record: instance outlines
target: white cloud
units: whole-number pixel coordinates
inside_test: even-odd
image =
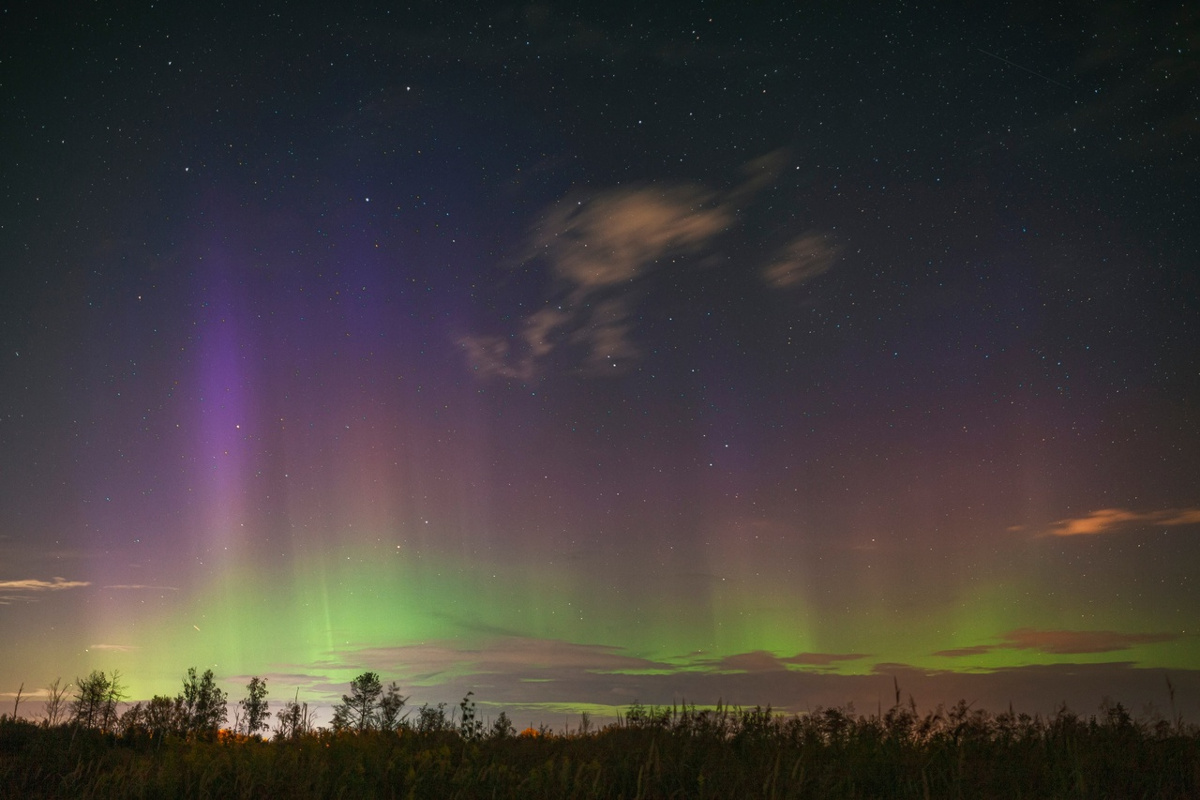
[[[129,645],[106,644],[100,643],[102,644],[92,644],[87,648],[90,650],[96,650],[114,652],[130,652],[138,650],[138,647]]]

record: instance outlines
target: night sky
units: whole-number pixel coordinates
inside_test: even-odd
[[[725,3],[547,5],[92,3],[68,13],[24,2],[0,10],[0,700],[97,669],[121,671],[132,699],[177,692],[187,667],[211,668],[236,700],[250,675],[266,676],[272,696],[326,704],[368,669],[424,702],[456,702],[466,691],[522,724],[642,702],[764,704],[799,712],[821,705],[890,706],[896,684],[923,709],[963,699],[991,709],[1095,711],[1106,696],[1141,711],[1175,712],[1200,717],[1200,11],[1191,3]]]

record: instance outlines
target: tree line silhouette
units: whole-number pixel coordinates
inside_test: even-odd
[[[156,695],[147,701],[138,701],[120,713],[117,708],[128,696],[121,672],[93,670],[86,678],[76,678],[74,693],[58,679],[48,686],[43,723],[50,728],[64,723],[128,738],[176,738],[200,741],[215,741],[228,721],[229,693],[217,686],[211,668],[199,674],[194,666],[188,669],[180,692],[174,696]],[[406,710],[409,696],[402,695],[396,681],[385,686],[377,673],[368,670],[350,681],[350,692],[334,705],[331,728],[334,733],[398,732],[406,729],[424,733],[453,731],[470,741],[484,736],[484,727],[470,692],[463,698],[457,723],[447,713],[446,703]],[[271,730],[267,680],[255,675],[248,681],[245,697],[237,702],[231,733],[256,738]],[[307,703],[299,701],[298,690],[295,699],[285,702],[275,715],[274,738],[295,739],[316,730],[314,716]],[[515,728],[506,713],[502,711],[489,730],[494,737],[515,736]]]
[[[1051,716],[989,712],[964,702],[919,715],[915,702],[901,703],[872,715],[857,715],[852,708],[823,708],[789,716],[764,708],[629,705],[614,723],[593,728],[585,714],[574,731],[529,728],[517,735],[506,714],[485,726],[469,691],[453,714],[442,703],[411,708],[395,682],[385,685],[374,671],[357,675],[334,708],[332,726],[319,728],[299,696],[272,710],[265,678],[251,677],[243,699],[233,705],[207,669],[203,674],[189,668],[177,695],[156,697],[119,710],[127,691],[120,673],[95,672],[65,687],[57,679],[48,689],[43,720],[18,718],[21,691],[9,714],[0,714],[0,798],[110,797],[205,798],[380,796],[489,798],[670,797],[723,798],[940,798],[1077,797],[1082,798],[1149,797],[1184,800],[1200,797],[1200,729],[1176,712],[1171,684],[1172,717],[1135,720],[1120,703],[1104,702],[1098,715],[1082,717],[1063,707]],[[274,709],[273,742],[265,739]]]
[[[188,739],[213,740],[228,719],[228,694],[217,685],[211,668],[200,675],[194,667],[188,669],[179,694],[172,696],[157,695],[148,701],[139,701],[118,715],[117,707],[127,696],[127,689],[118,670],[110,674],[95,669],[85,678],[76,679],[74,695],[66,701],[67,687],[61,687],[58,679],[49,687],[45,722],[54,726],[65,716],[68,721],[83,728],[118,733],[129,736],[143,735],[151,737],[175,736]],[[255,676],[248,685],[246,698],[240,701],[236,725],[239,731],[248,735],[256,735],[267,728],[266,680]]]

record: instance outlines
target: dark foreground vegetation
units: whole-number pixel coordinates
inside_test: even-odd
[[[141,723],[106,730],[74,721],[56,724],[0,716],[0,796],[18,798],[1010,798],[1200,798],[1200,731],[1179,721],[1139,722],[1117,704],[1085,719],[1064,709],[1049,718],[974,710],[963,704],[921,716],[910,706],[898,706],[881,715],[862,716],[837,708],[789,718],[763,710],[631,707],[618,724],[591,731],[585,720],[572,735],[530,730],[517,734],[505,717],[484,726],[467,697],[459,714],[446,715],[444,707],[424,708],[389,729],[343,716],[337,732],[284,723],[270,739],[224,731],[212,736],[153,730]]]

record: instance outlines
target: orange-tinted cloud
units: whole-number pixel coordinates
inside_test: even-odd
[[[750,160],[741,170],[746,179],[730,192],[730,200],[737,200],[752,195],[776,182],[785,167],[790,159],[790,152],[785,148],[781,148]]]
[[[468,361],[478,372],[481,378],[494,376],[508,378],[527,379],[533,376],[538,361],[548,355],[555,347],[553,339],[556,330],[570,322],[572,315],[556,309],[546,308],[533,313],[525,319],[518,341],[512,343],[506,338],[498,336],[467,336],[460,338],[459,343],[466,351]]]
[[[0,605],[9,605],[16,602],[32,602],[38,599],[38,595],[44,592],[50,592],[90,586],[90,582],[82,581],[69,581],[61,577],[55,577],[48,581],[37,579],[23,579],[0,581]]]
[[[524,317],[517,336],[469,335],[458,338],[470,365],[480,377],[530,379],[540,373],[554,349],[567,344],[577,352],[571,358],[583,372],[609,375],[641,354],[632,339],[633,288],[641,278],[663,264],[671,253],[696,253],[733,222],[733,208],[714,193],[696,185],[674,184],[608,190],[587,198],[564,198],[549,208],[530,238],[527,260],[543,260],[556,280],[558,302]]]
[[[1148,512],[1136,512],[1125,509],[1109,508],[1094,511],[1082,517],[1059,520],[1051,526],[1049,533],[1056,536],[1090,535],[1106,533],[1137,524],[1163,526],[1172,526],[1200,524],[1200,508],[1172,509]]]
[[[583,367],[595,375],[607,368],[611,369],[639,356],[640,352],[630,336],[633,326],[629,318],[633,305],[624,297],[615,297],[597,303],[588,316],[585,324],[573,333],[571,341],[586,348],[587,352]]]
[[[770,286],[783,289],[795,287],[829,271],[837,260],[840,248],[829,240],[827,235],[816,232],[807,232],[794,239],[779,252],[771,263],[762,270],[763,280]]]
[[[458,337],[470,367],[481,378],[494,377],[529,380],[546,371],[553,353],[561,347],[571,353],[559,361],[580,372],[593,375],[616,374],[642,355],[633,338],[638,295],[643,291],[645,277],[675,261],[677,256],[696,256],[710,250],[715,239],[734,224],[740,204],[775,181],[787,163],[788,153],[780,149],[745,164],[742,183],[723,193],[696,184],[658,183],[566,196],[546,209],[528,237],[522,263],[544,264],[553,279],[546,308],[517,317],[519,330],[499,334],[470,334]],[[775,288],[795,287],[831,269],[841,249],[823,232],[807,231],[786,244],[761,271],[762,279]]]
[[[46,591],[53,591],[90,586],[90,582],[82,581],[69,581],[61,577],[55,577],[48,581],[37,579],[28,579],[0,581],[0,590],[7,591],[31,591],[35,592]]]
[[[582,294],[630,281],[652,266],[656,260],[671,250],[694,250],[725,229],[732,220],[731,210],[715,202],[714,194],[699,187],[683,185],[662,187],[656,186],[606,191],[588,200],[564,199],[550,209],[531,243],[533,253],[547,258],[552,269]]]

